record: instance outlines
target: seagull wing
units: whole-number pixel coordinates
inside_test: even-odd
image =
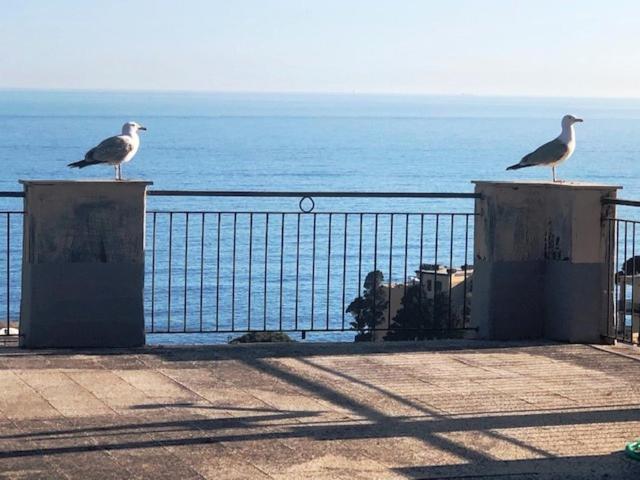
[[[121,162],[132,150],[133,146],[129,140],[124,136],[114,136],[106,139],[98,145],[87,152],[85,156],[85,161],[89,163],[107,163],[112,164]]]
[[[520,167],[552,164],[559,161],[569,153],[569,146],[557,138],[541,146],[534,151],[523,157],[519,164]]]

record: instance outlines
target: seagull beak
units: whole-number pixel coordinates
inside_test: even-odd
[[[575,118],[574,122],[577,123],[582,123],[583,121],[583,119],[579,118]]]
[[[146,131],[147,129],[147,128],[143,126],[139,126],[138,129],[139,130],[141,130]],[[580,121],[582,121],[581,119]]]

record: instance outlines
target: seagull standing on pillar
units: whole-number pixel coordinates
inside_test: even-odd
[[[139,131],[148,129],[135,122],[126,122],[122,128],[122,134],[105,139],[99,144],[87,152],[83,160],[67,164],[72,168],[82,168],[93,165],[112,165],[115,169],[115,179],[119,181],[122,180],[121,169],[121,165],[129,161],[134,157],[138,150],[140,145]]]
[[[556,182],[555,167],[570,157],[575,149],[576,142],[575,137],[574,124],[580,122],[584,121],[571,115],[565,115],[561,121],[562,130],[559,136],[553,140],[541,146],[531,153],[522,158],[520,162],[507,168],[507,170],[512,170],[534,166],[550,166],[552,169],[552,174],[553,182]]]

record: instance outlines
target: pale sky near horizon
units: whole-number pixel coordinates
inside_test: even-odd
[[[114,0],[107,2],[84,2],[77,0],[0,0],[0,88],[31,88],[283,92],[312,92],[640,97],[640,3],[635,0],[539,0],[523,1],[501,0],[222,0]]]

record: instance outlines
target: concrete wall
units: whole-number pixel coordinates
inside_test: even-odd
[[[600,342],[606,327],[604,322],[607,303],[607,251],[609,239],[604,218],[615,214],[614,206],[603,206],[601,202],[604,197],[615,197],[619,187],[579,183],[525,182],[476,182],[476,192],[483,196],[476,201],[475,245],[474,286],[472,310],[472,324],[478,327],[482,338],[507,339],[545,338],[575,342]]]
[[[124,347],[143,345],[145,337],[143,308],[145,189],[151,182],[75,181],[22,181],[25,192],[25,202],[21,314],[21,345],[28,348],[51,347]]]

